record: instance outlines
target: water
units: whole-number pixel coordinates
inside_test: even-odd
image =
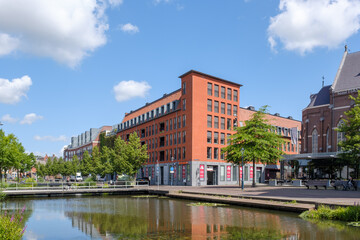
[[[33,240],[38,239],[293,239],[324,239],[328,240],[335,239],[360,239],[360,228],[351,227],[339,222],[330,222],[314,223],[300,219],[297,214],[282,212],[230,206],[223,207],[189,206],[192,201],[178,200],[174,199],[154,197],[94,196],[82,197],[22,199],[11,199],[1,205],[3,209],[21,209],[26,204],[25,218],[27,229],[23,239]]]

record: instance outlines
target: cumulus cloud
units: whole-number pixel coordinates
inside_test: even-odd
[[[5,114],[1,119],[2,122],[15,123],[19,120],[18,119],[11,117],[10,114]]]
[[[21,99],[21,97],[26,97],[27,95],[26,94],[32,84],[31,78],[28,76],[23,76],[23,77],[11,80],[10,82],[8,79],[1,79],[0,77],[0,103],[11,104],[18,103]],[[1,49],[1,45],[0,43],[0,47]]]
[[[67,141],[67,140],[66,136],[62,135],[58,137],[50,136],[43,136],[35,135],[34,138],[34,140],[41,141],[49,141],[54,142],[63,141]]]
[[[34,122],[38,120],[44,119],[43,118],[43,116],[38,115],[34,113],[29,113],[31,114],[26,114],[22,120],[21,119],[20,124],[27,124],[31,125]]]
[[[113,87],[113,90],[115,94],[115,99],[119,102],[125,101],[136,97],[145,97],[145,96],[151,88],[151,86],[146,82],[138,82],[131,80],[127,81],[122,81],[118,84]]]
[[[70,67],[74,67],[80,63],[82,59],[101,46],[107,43],[107,39],[105,33],[109,28],[105,12],[106,8],[110,5],[115,6],[122,4],[122,0],[50,0],[18,0],[14,1],[4,0],[0,0],[0,55],[8,54],[15,51],[19,51],[32,54],[38,56],[51,58]]]
[[[360,0],[355,0],[280,0],[279,8],[280,13],[274,17],[270,18],[270,24],[268,28],[268,40],[273,50],[280,41],[286,50],[292,50],[300,52],[302,54],[311,51],[316,47],[325,47],[332,48],[336,47],[352,35],[358,32],[360,25]]]
[[[139,28],[137,26],[130,24],[132,23],[128,23],[126,24],[120,25],[120,30],[126,33],[129,33],[134,34],[138,32],[139,32]]]

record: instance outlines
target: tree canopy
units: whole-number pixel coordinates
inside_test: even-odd
[[[227,162],[229,162],[240,165],[243,157],[244,164],[252,161],[255,174],[255,163],[259,162],[267,164],[276,163],[281,157],[284,154],[280,147],[284,142],[281,136],[275,133],[275,127],[270,125],[265,117],[267,106],[263,106],[256,112],[252,116],[249,120],[246,120],[244,126],[235,128],[236,133],[230,136],[230,145],[222,149],[222,152],[225,153],[225,158]],[[255,186],[255,176],[253,176],[253,186]]]
[[[342,153],[340,155],[342,159],[354,167],[356,176],[356,178],[359,178],[360,152],[360,92],[359,90],[356,98],[350,95],[350,99],[354,101],[354,103],[350,109],[350,110],[346,111],[345,114],[347,118],[342,120],[345,122],[336,129],[340,133],[344,133],[345,137],[345,141],[341,141],[339,144]]]

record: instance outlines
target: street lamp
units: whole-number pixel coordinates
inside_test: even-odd
[[[242,190],[244,190],[244,166],[243,157],[244,151],[243,147],[241,151],[242,155],[241,153],[242,157],[241,155],[242,167],[242,174],[241,178],[243,178],[241,180]]]

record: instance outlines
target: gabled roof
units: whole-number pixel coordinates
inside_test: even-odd
[[[360,52],[350,53],[349,54],[346,50],[344,54],[344,55],[337,74],[334,81],[332,85],[332,91],[337,92],[360,88]]]
[[[329,104],[330,102],[330,89],[331,85],[326,86],[322,87],[320,91],[316,94],[311,95],[311,101],[307,108],[312,107],[314,107],[322,105]]]

